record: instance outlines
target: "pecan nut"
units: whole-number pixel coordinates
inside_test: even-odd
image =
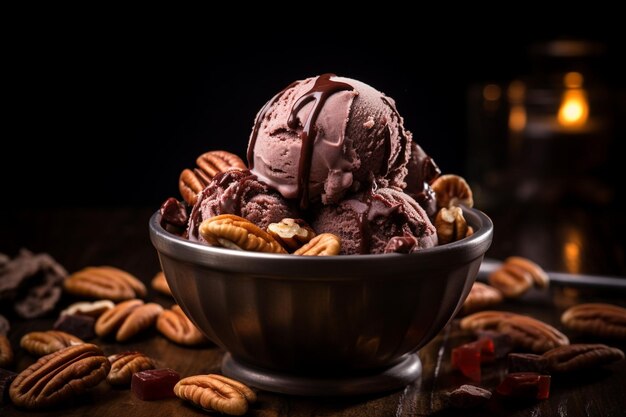
[[[165,276],[163,272],[159,271],[151,281],[151,285],[153,289],[165,295],[173,296],[172,295],[171,289],[170,289]]]
[[[515,265],[505,264],[490,274],[488,278],[489,284],[501,291],[504,296],[508,298],[516,298],[522,295],[532,287],[533,279],[531,274],[525,270]]]
[[[459,207],[451,207],[449,208],[443,208],[437,213],[434,224],[437,232],[438,240],[439,244],[445,244],[462,239],[472,234],[473,230],[468,225],[463,215],[462,209]]]
[[[615,305],[600,303],[590,303],[577,305],[565,311],[561,318],[561,322],[568,328],[584,334],[604,338],[611,338],[626,339],[626,309]]]
[[[497,289],[479,282],[474,282],[474,283],[463,305],[463,312],[466,314],[484,309],[502,302],[502,293]]]
[[[624,359],[624,353],[619,349],[600,344],[572,344],[574,345],[563,346],[555,348],[546,352],[542,355],[547,361],[549,371],[557,373],[572,372],[588,369],[592,369],[601,366],[610,364]]]
[[[110,369],[110,363],[99,348],[92,344],[82,344],[75,346],[71,346],[43,357],[19,374],[12,383],[9,392],[11,400],[16,406],[31,409],[47,408],[58,404],[84,392],[88,389],[95,386],[105,379]]]
[[[123,342],[127,340],[150,327],[156,320],[158,316],[163,310],[160,305],[153,303],[144,304],[143,300],[128,300],[117,305],[100,316],[95,325],[95,331],[98,336],[103,337],[116,332],[116,341]]]
[[[272,223],[268,225],[267,230],[269,234],[273,237],[287,250],[291,252],[296,250],[316,236],[314,230],[303,221],[299,219],[284,218],[278,223]]]
[[[197,167],[192,170],[186,168],[181,174],[179,180],[179,190],[185,201],[192,206],[196,203],[198,193],[203,190],[216,175],[231,169],[239,169],[244,170],[247,168],[245,163],[236,155],[225,151],[210,151],[199,156],[196,161]]]
[[[537,353],[542,353],[556,347],[569,344],[569,339],[563,334],[553,327],[548,324],[527,316],[507,312],[489,311],[485,311],[468,316],[463,319],[460,324],[462,329],[478,330],[483,329],[493,329],[510,336],[514,344],[519,347]]]
[[[306,244],[293,253],[296,255],[311,256],[334,256],[339,254],[341,250],[341,239],[336,235],[329,233],[323,233],[316,236]]]
[[[220,246],[233,249],[259,252],[276,253],[287,253],[283,247],[269,234],[248,220],[238,216],[229,214],[215,216],[203,221],[199,227],[199,231],[203,238],[211,245]]]
[[[242,415],[247,412],[249,404],[256,401],[256,394],[247,386],[239,382],[223,376],[214,374],[193,376],[182,379],[175,385],[174,390],[175,395],[183,400],[187,400],[207,410],[211,410],[230,415]]]
[[[64,287],[67,292],[74,295],[95,298],[101,298],[119,301],[145,296],[147,292],[144,284],[131,274],[117,268],[106,266],[101,267],[87,267],[73,274],[64,281]]]
[[[108,359],[111,364],[111,368],[106,378],[107,381],[112,385],[129,385],[131,382],[132,374],[141,371],[153,369],[156,367],[154,361],[149,357],[140,352],[132,351],[128,351],[109,356]]]
[[[115,306],[113,302],[109,300],[99,300],[92,302],[79,302],[72,304],[61,312],[61,315],[80,315],[89,316],[97,318],[105,312],[109,310]]]
[[[189,319],[178,305],[174,305],[170,310],[164,310],[158,318],[156,326],[159,331],[170,340],[178,344],[191,346],[205,343],[207,339],[205,337]]]
[[[0,335],[0,368],[7,368],[13,361],[13,357],[14,357],[10,342],[8,338],[4,335]]]
[[[533,282],[535,286],[540,288],[544,288],[548,287],[549,283],[549,277],[543,268],[536,263],[526,258],[518,256],[508,257],[505,261],[505,265],[513,265],[520,268],[530,274]]]
[[[24,335],[21,339],[20,346],[34,356],[40,356],[47,355],[65,348],[71,346],[82,344],[84,343],[82,340],[75,336],[65,332],[53,330],[40,332],[31,332]]]
[[[438,209],[444,208],[448,208],[461,205],[471,208],[473,205],[473,195],[470,187],[464,178],[451,174],[439,176],[431,185],[432,188],[435,193]]]

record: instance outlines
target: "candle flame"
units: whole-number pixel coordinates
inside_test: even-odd
[[[567,128],[581,128],[586,122],[589,115],[589,106],[586,93],[582,87],[584,80],[582,74],[575,72],[570,72],[565,75],[564,82],[566,89],[563,95],[557,118],[560,125]]]

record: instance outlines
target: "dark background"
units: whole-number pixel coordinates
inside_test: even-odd
[[[601,68],[611,88],[623,90],[625,67],[621,61],[626,43],[618,34],[577,25],[558,28],[550,25],[534,27],[532,31],[503,28],[478,32],[457,27],[455,32],[409,32],[396,37],[357,36],[277,36],[262,32],[244,42],[228,41],[229,33],[208,33],[186,37],[161,37],[147,33],[131,36],[116,36],[114,26],[101,33],[85,33],[59,28],[38,31],[31,38],[9,43],[5,64],[11,74],[5,81],[9,89],[0,178],[6,204],[58,206],[156,206],[166,197],[177,194],[177,180],[181,169],[192,166],[197,155],[208,150],[222,148],[243,156],[256,111],[275,93],[293,80],[328,72],[359,79],[394,97],[410,131],[446,172],[464,173],[466,167],[468,87],[475,83],[510,80],[532,71],[528,50],[531,45],[544,40],[568,38],[598,40],[608,46]]]

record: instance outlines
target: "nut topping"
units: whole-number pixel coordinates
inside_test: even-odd
[[[142,353],[134,351],[128,351],[109,356],[108,359],[111,364],[111,368],[106,378],[107,382],[113,385],[129,385],[133,374],[137,372],[156,368],[153,360]]]
[[[311,240],[316,234],[312,228],[303,221],[298,219],[284,218],[278,223],[272,223],[268,225],[267,230],[269,234],[273,237],[287,250],[291,252],[296,250]]]
[[[105,312],[109,310],[115,306],[113,302],[109,300],[100,300],[92,302],[78,302],[71,305],[61,312],[61,315],[76,315],[76,314],[89,316],[97,318]]]
[[[341,250],[341,239],[336,235],[329,233],[323,233],[318,235],[306,244],[293,253],[296,255],[311,256],[331,256],[338,255]]]
[[[21,338],[20,345],[23,348],[31,354],[37,356],[47,355],[70,346],[78,345],[84,343],[82,340],[70,334],[61,331],[49,330],[51,331],[37,332],[32,332],[28,333]]]
[[[104,380],[110,369],[110,363],[99,348],[92,344],[83,344],[63,349],[43,357],[19,374],[12,383],[9,391],[11,400],[16,406],[31,409],[47,408],[58,404],[80,394]]]
[[[542,356],[548,361],[548,371],[557,373],[572,372],[594,368],[616,362],[624,359],[624,353],[619,349],[600,344],[572,344],[574,345],[563,346],[555,348],[546,352]]]
[[[159,271],[152,280],[151,283],[152,288],[161,293],[165,295],[173,296],[170,289],[165,276],[163,272]]]
[[[525,349],[538,353],[542,353],[553,348],[569,344],[569,339],[563,334],[553,327],[545,323],[527,316],[507,312],[491,311],[484,311],[468,316],[461,320],[460,324],[461,328],[467,330],[494,329],[510,336],[514,344],[521,348]]]
[[[539,265],[532,261],[526,258],[517,256],[513,256],[506,259],[505,262],[506,265],[513,265],[518,267],[530,274],[532,278],[533,282],[535,286],[540,288],[544,288],[548,287],[549,283],[549,278],[546,272]]]
[[[195,404],[205,409],[231,415],[242,415],[247,412],[249,403],[256,402],[256,394],[247,386],[239,382],[220,375],[210,374],[187,377],[180,380],[174,387],[175,395],[182,399],[190,401]]]
[[[106,266],[101,267],[87,267],[73,274],[64,281],[64,287],[67,292],[74,295],[95,298],[101,298],[119,301],[145,296],[147,291],[143,283],[130,274],[117,268]]]
[[[232,249],[272,253],[286,253],[285,249],[269,234],[248,220],[241,217],[229,214],[224,214],[218,216],[212,217],[202,222],[199,228],[199,232],[210,245],[220,246]]]
[[[459,176],[451,174],[447,174],[439,177],[433,182],[431,186],[436,195],[437,206],[439,209],[444,208],[448,208],[461,205],[471,208],[473,205],[473,197],[471,189],[465,179]]]
[[[449,208],[443,208],[437,213],[434,224],[437,232],[438,240],[439,244],[445,244],[462,239],[473,234],[473,230],[468,225],[463,215],[462,209],[459,207],[451,207]]]
[[[164,310],[158,318],[156,325],[158,330],[169,339],[182,345],[197,345],[206,342],[206,338],[195,326],[184,313],[178,305],[174,305],[170,310]]]
[[[584,334],[605,338],[611,338],[626,339],[626,309],[615,305],[599,303],[590,303],[588,304],[582,304],[572,307],[562,314],[561,321],[566,327]]]
[[[247,168],[245,163],[236,155],[225,151],[210,151],[199,156],[196,161],[197,167],[192,170],[186,169],[181,173],[179,181],[179,189],[184,200],[191,206],[195,205],[198,193],[203,190],[216,175],[231,169],[239,169],[243,170]]]
[[[524,294],[527,290],[531,288],[533,281],[532,275],[530,273],[516,265],[504,264],[502,267],[496,270],[489,275],[488,280],[491,285],[501,291],[504,296],[508,298],[516,298]]]
[[[463,305],[463,313],[469,313],[484,309],[493,305],[498,304],[503,300],[502,295],[500,291],[488,285],[478,282],[474,282],[471,290]]]
[[[135,335],[148,328],[155,322],[158,316],[163,310],[160,305],[153,303],[144,304],[142,300],[128,300],[117,305],[112,309],[104,313],[98,320],[95,325],[96,334],[101,337],[116,332],[116,341],[121,342],[126,341]]]

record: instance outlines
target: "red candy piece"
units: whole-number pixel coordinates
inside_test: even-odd
[[[508,374],[501,384],[497,387],[496,392],[501,395],[506,397],[523,398],[543,400],[549,398],[551,376],[547,375],[543,375],[531,372],[517,372]]]
[[[175,370],[167,369],[146,370],[138,372],[132,375],[131,386],[131,390],[140,400],[149,401],[173,397],[175,397],[173,389],[176,383],[180,380],[180,376]]]
[[[453,368],[458,369],[467,377],[478,382],[481,380],[481,362],[486,362],[493,361],[495,357],[495,351],[493,341],[490,339],[485,338],[480,340],[462,345],[452,350],[452,364]]]

